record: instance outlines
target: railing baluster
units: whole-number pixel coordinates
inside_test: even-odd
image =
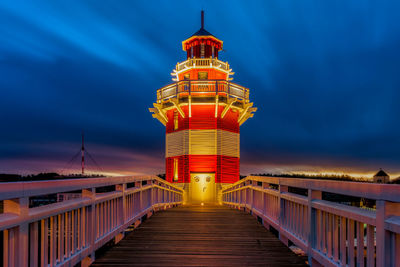
[[[55,258],[56,252],[56,234],[57,222],[55,217],[51,215],[50,220],[50,266],[54,266],[56,261],[56,256]]]
[[[346,218],[344,217],[340,217],[340,257],[341,263],[344,267],[346,264],[346,227],[347,229]]]
[[[329,222],[328,217],[328,213],[324,211],[323,214],[323,251],[326,255],[328,252],[328,236],[329,228],[328,226]]]
[[[333,260],[336,262],[338,262],[339,258],[339,249],[338,230],[338,223],[337,216],[333,214],[332,215],[332,254]]]
[[[367,267],[373,267],[375,266],[375,262],[374,257],[375,252],[374,239],[375,241],[374,234],[374,226],[368,225],[367,226]]]
[[[38,252],[39,254],[38,247],[39,240],[38,229],[38,222],[34,222],[30,224],[30,259],[29,266],[34,267],[38,266]],[[6,266],[8,265],[3,265]]]
[[[48,264],[48,222],[47,224],[48,219],[47,218],[41,220],[41,265],[43,266],[47,266]]]
[[[72,255],[75,254],[76,248],[76,229],[77,231],[76,224],[76,210],[72,210],[71,213],[71,232],[72,238],[71,245]]]
[[[364,223],[360,222],[357,222],[357,266],[364,266]]]

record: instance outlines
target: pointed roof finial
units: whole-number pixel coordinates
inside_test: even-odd
[[[204,12],[202,9],[201,14],[201,29],[204,29]]]

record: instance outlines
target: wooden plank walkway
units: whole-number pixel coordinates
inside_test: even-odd
[[[116,245],[108,250],[94,262],[92,266],[307,266],[301,258],[297,256],[271,233],[264,228],[255,218],[246,213],[221,206],[184,206],[156,213]]]

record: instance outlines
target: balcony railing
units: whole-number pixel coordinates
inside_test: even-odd
[[[229,71],[229,64],[226,62],[221,61],[215,58],[196,58],[192,59],[189,59],[183,62],[178,63],[176,67],[176,71],[180,71],[186,69],[184,68],[197,67],[215,67],[220,68],[226,71]]]
[[[188,81],[182,81],[174,83],[157,90],[157,101],[160,102],[173,98],[177,97],[182,94],[182,95],[196,93],[194,94],[205,93],[216,93],[214,94],[224,93],[228,96],[237,98],[243,100],[248,101],[249,97],[249,89],[233,83],[223,80],[192,80]]]

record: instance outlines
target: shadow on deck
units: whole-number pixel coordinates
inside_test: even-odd
[[[155,213],[151,218],[147,220],[134,231],[129,234],[119,243],[107,251],[94,262],[92,266],[220,266],[307,266],[301,258],[297,256],[271,233],[258,223],[256,219],[249,214],[222,206],[184,206]]]

